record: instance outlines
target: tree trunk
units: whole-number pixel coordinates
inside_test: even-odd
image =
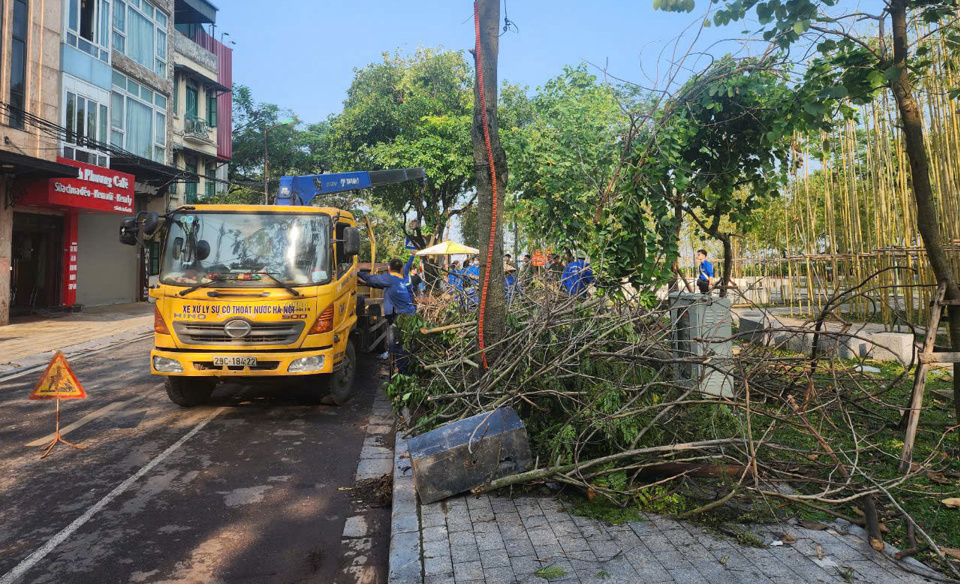
[[[503,212],[507,182],[506,156],[499,140],[497,106],[497,74],[500,9],[499,0],[478,0],[479,20],[478,50],[475,54],[477,73],[474,95],[474,113],[471,134],[473,143],[477,193],[480,260],[480,280],[481,294],[488,269],[489,275],[483,319],[482,335],[484,348],[496,344],[504,337],[506,325],[506,306],[503,267],[504,248],[503,233]],[[493,212],[494,199],[489,158],[491,152],[494,163],[497,189],[496,216]],[[489,132],[489,154],[484,130],[483,113],[484,104]],[[491,249],[491,219],[493,223],[494,236]],[[483,100],[481,96],[480,77],[482,76]]]
[[[903,128],[904,147],[910,164],[912,182],[917,211],[918,230],[921,234],[931,267],[939,282],[947,284],[945,298],[949,300],[960,300],[960,293],[952,266],[945,252],[939,225],[939,218],[929,174],[929,167],[922,124],[922,113],[915,97],[907,68],[908,51],[907,0],[895,0],[890,6],[894,51],[893,66],[900,68],[900,76],[891,82],[891,88],[897,104]],[[949,306],[948,317],[951,351],[960,351],[960,306]],[[957,417],[960,420],[960,363],[954,363],[954,404]]]
[[[729,234],[719,232],[718,237],[721,241],[723,245],[723,254],[724,252],[722,273],[720,281],[720,285],[719,296],[723,298],[727,297],[730,280],[732,265],[732,246]]]
[[[680,259],[678,256],[673,262],[671,269],[674,275],[668,285],[668,290],[681,292],[685,291],[691,294],[694,290],[690,284],[682,274],[680,267]],[[676,193],[675,197],[673,197],[674,205],[674,218],[676,225],[674,232],[675,243],[678,250],[681,248],[680,242],[683,222],[683,201],[680,193]],[[663,189],[668,190],[667,195],[669,199],[669,193],[670,185],[665,185]]]

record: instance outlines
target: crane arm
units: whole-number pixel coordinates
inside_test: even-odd
[[[373,171],[361,171],[282,177],[279,184],[280,188],[274,204],[280,205],[310,205],[316,196],[408,182],[422,181],[426,179],[423,167]]]

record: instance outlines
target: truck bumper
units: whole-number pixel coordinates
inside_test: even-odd
[[[172,351],[155,347],[151,352],[150,366],[153,374],[167,376],[183,376],[198,377],[202,376],[223,377],[259,377],[311,375],[334,372],[335,349],[331,347],[317,349],[309,349],[293,352],[253,352],[249,351],[197,352]],[[257,365],[214,365],[215,357],[256,357]],[[306,370],[302,368],[305,362],[309,366]],[[317,365],[317,359],[309,358],[318,358],[323,361]],[[296,368],[293,372],[289,369],[292,365]]]

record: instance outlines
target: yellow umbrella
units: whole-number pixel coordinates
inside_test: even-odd
[[[449,255],[463,255],[478,254],[480,250],[450,241],[445,241],[435,245],[416,252],[416,256]]]

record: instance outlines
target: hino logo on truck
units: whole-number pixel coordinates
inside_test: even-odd
[[[243,338],[250,334],[252,328],[249,322],[242,320],[231,320],[224,325],[223,329],[226,334],[232,338]]]

